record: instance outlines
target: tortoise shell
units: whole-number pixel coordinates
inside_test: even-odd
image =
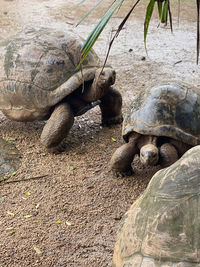
[[[95,74],[95,70],[100,67],[100,60],[92,49],[82,65],[82,72],[76,69],[81,59],[81,50],[84,42],[75,34],[69,31],[58,31],[54,29],[42,28],[38,29],[26,29],[11,40],[0,42],[0,110],[8,110],[12,109],[23,110],[29,110],[36,113],[39,117],[41,113],[48,112],[49,108],[61,101],[65,97],[70,94],[80,86],[85,81],[93,80]]]
[[[200,90],[197,88],[192,88],[185,84],[180,85],[176,83],[172,82],[152,87],[142,91],[134,100],[131,105],[124,120],[123,125],[122,134],[125,141],[128,142],[128,136],[131,132],[135,132],[146,135],[164,136],[173,138],[193,146],[199,144],[200,144]]]
[[[199,267],[200,265],[200,198],[200,146],[196,146],[186,152],[182,158],[169,167],[161,170],[154,175],[143,195],[134,203],[124,217],[115,247],[113,262],[113,267],[137,266],[138,267]]]

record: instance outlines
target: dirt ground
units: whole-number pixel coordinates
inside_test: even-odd
[[[24,123],[12,122],[0,114],[0,136],[6,140],[11,140],[22,154],[21,165],[15,176],[0,184],[0,267],[42,266],[69,267],[102,267],[111,266],[114,245],[119,224],[123,215],[138,196],[143,192],[152,176],[160,167],[144,168],[136,157],[133,163],[135,175],[121,179],[113,177],[108,164],[112,154],[123,142],[121,135],[121,125],[107,128],[100,127],[100,112],[98,106],[83,116],[77,118],[69,135],[66,139],[67,147],[66,151],[59,155],[48,154],[44,151],[39,139],[44,122]],[[181,14],[179,26],[177,20],[177,6],[172,6],[174,17],[174,31],[172,35],[168,27],[157,27],[156,15],[151,25],[147,43],[148,57],[145,52],[143,42],[143,28],[144,4],[141,4],[126,25],[114,44],[109,58],[110,62],[117,72],[116,88],[120,90],[123,97],[123,113],[125,113],[132,99],[143,89],[153,83],[174,79],[187,82],[193,85],[199,85],[199,68],[196,64],[196,20],[195,1],[182,1]],[[39,25],[47,25],[52,27],[73,29],[78,34],[85,38],[94,26],[99,16],[103,14],[104,7],[102,7],[87,19],[78,27],[73,26],[92,5],[93,1],[89,0],[82,7],[72,10],[74,1],[10,0],[0,0],[1,7],[0,14],[0,39],[4,39],[26,26]],[[104,59],[110,38],[123,16],[132,5],[132,1],[125,1],[125,5],[120,12],[116,14],[94,47],[99,56]]]

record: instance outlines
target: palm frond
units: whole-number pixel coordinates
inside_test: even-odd
[[[79,68],[82,63],[92,47],[97,40],[102,31],[113,15],[121,6],[125,0],[114,0],[106,12],[92,31],[85,42],[82,49],[83,55],[80,63],[77,68]],[[170,0],[149,0],[148,7],[147,5],[144,23],[144,38],[145,50],[146,48],[146,42],[148,31],[149,26],[155,6],[155,2],[157,2],[157,8],[160,22],[167,24],[169,17],[169,20],[171,31],[173,31],[172,22],[172,15],[170,7]],[[199,23],[200,15],[199,8],[200,10],[200,0],[196,0],[197,14],[197,65],[199,58],[199,51],[200,47],[199,42],[199,35],[200,27]],[[115,38],[117,37],[123,26],[134,9],[132,7],[131,9],[120,24],[115,35],[114,36],[109,45],[108,54],[107,52],[106,61],[112,45]],[[77,25],[79,25],[94,9],[98,7],[103,0],[99,0],[95,6],[91,8],[83,18],[79,21]],[[179,22],[180,4],[180,0],[178,0],[178,20]],[[75,6],[79,6],[87,0],[83,0]],[[137,0],[135,5],[141,1]]]
[[[106,57],[104,62],[103,69],[107,61],[110,51],[110,50],[115,39],[116,37],[117,39],[117,37],[128,19],[135,8],[140,1],[141,0],[137,0],[136,2],[125,17],[118,27],[118,28],[114,36],[111,41],[110,40],[109,46]]]
[[[74,6],[74,10],[75,9],[81,5],[86,1],[88,0],[83,0],[81,1],[77,4]]]
[[[146,48],[146,39],[148,31],[149,24],[151,19],[154,8],[155,2],[155,0],[150,0],[150,1],[147,7],[146,12],[144,24],[144,38],[145,50]],[[162,17],[162,12],[161,15]]]
[[[161,1],[157,1],[158,11],[160,21],[162,17],[162,12],[163,2]]]
[[[170,25],[171,32],[173,32],[173,26],[171,25],[173,25],[172,21],[172,17],[170,5],[170,1],[168,0],[168,11],[169,15]]]
[[[171,32],[173,32],[172,21],[172,16],[170,8],[170,0],[154,0],[150,0],[150,1],[147,7],[146,12],[144,24],[144,42],[146,53],[147,51],[146,44],[146,40],[148,32],[149,24],[150,23],[153,12],[154,11],[155,3],[157,1],[157,6],[158,10],[159,18],[161,22],[167,24],[168,18],[168,14],[169,16]]]
[[[199,18],[200,14],[199,10],[200,6],[200,0],[196,0],[197,10],[197,63],[198,65],[199,57]]]
[[[99,0],[96,5],[89,10],[79,21],[76,25],[77,27],[90,13],[100,5],[103,0]],[[82,0],[85,1],[87,0]]]
[[[165,0],[163,7],[161,19],[161,23],[167,23],[168,15],[169,1],[170,0]]]
[[[77,67],[78,69],[91,49],[101,33],[110,19],[114,13],[119,7],[124,0],[115,0],[111,6],[108,10],[100,20],[99,22],[92,31],[86,40],[84,44],[82,49],[83,55],[81,61]]]

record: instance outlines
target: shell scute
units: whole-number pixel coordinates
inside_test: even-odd
[[[101,63],[98,57],[92,49],[87,58],[83,63],[82,68],[83,78],[80,70],[75,69],[81,60],[81,49],[84,41],[78,36],[72,32],[58,31],[55,29],[43,28],[30,29],[26,29],[21,33],[15,36],[12,40],[0,43],[0,109],[5,110],[16,109],[21,110],[26,109],[40,113],[45,111],[48,112],[49,109],[75,90],[82,84],[83,80],[93,79],[95,74],[96,69],[100,67]]]
[[[165,136],[179,140],[190,145],[195,145],[200,144],[200,90],[197,88],[191,88],[186,84],[179,85],[175,83],[169,83],[153,87],[142,91],[134,100],[131,105],[123,124],[122,134],[126,142],[128,139],[128,135],[132,132],[137,132],[146,135]]]
[[[189,150],[177,161],[169,167],[161,170],[156,173],[151,180],[147,188],[143,194],[131,207],[127,213],[122,227],[119,232],[118,239],[115,246],[115,250],[113,260],[115,267],[121,267],[125,263],[133,264],[129,266],[148,266],[163,267],[167,266],[174,267],[200,267],[200,222],[200,169],[199,165],[200,157],[200,146],[196,146]],[[141,256],[141,263],[138,263],[137,257]],[[121,254],[120,252],[125,244],[126,247]],[[137,245],[140,238],[140,244]],[[149,264],[145,265],[147,261]]]

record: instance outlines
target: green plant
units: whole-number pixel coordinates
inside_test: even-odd
[[[91,32],[86,40],[82,49],[82,58],[80,63],[78,67],[80,67],[81,63],[82,63],[92,47],[107,24],[113,15],[121,6],[125,0],[114,0],[107,10],[103,16]],[[173,32],[172,23],[172,15],[170,7],[170,0],[148,0],[146,11],[146,14],[144,20],[144,44],[146,49],[146,40],[148,32],[149,24],[150,23],[155,6],[157,5],[157,10],[159,15],[159,19],[161,23],[167,24],[169,19],[171,30]],[[115,34],[110,42],[104,65],[106,63],[110,50],[115,39],[119,34],[129,17],[141,0],[136,0],[136,1],[123,19],[118,28]],[[196,0],[197,16],[197,63],[198,65],[199,53],[199,12],[200,0]],[[80,20],[78,24],[90,14],[103,0],[99,0],[95,6],[89,10],[85,16]],[[77,5],[80,5],[87,0],[83,0]],[[180,7],[180,0],[177,1]]]

